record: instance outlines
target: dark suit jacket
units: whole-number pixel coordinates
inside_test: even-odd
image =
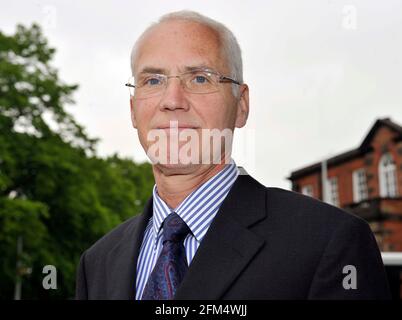
[[[301,194],[277,188],[267,188],[248,175],[240,175],[222,204],[205,237],[200,245],[176,294],[175,299],[389,299],[390,295],[382,260],[373,234],[365,221],[342,210]],[[151,198],[146,205],[143,213],[130,219],[117,227],[98,241],[82,255],[77,275],[76,299],[135,299],[136,266],[144,230],[153,212]],[[350,273],[343,274],[343,268],[348,265],[356,267],[357,289],[344,290],[343,281]]]

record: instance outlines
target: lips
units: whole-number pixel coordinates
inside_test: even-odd
[[[163,125],[161,126],[157,126],[156,129],[199,129],[199,127],[198,126],[190,125],[183,124],[182,126],[182,124],[178,126],[172,126],[166,125],[168,126]]]

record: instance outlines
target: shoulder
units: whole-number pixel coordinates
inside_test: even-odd
[[[324,253],[337,256],[342,261],[345,257],[345,253],[350,251],[351,255],[361,256],[368,255],[367,250],[374,254],[378,251],[374,236],[368,223],[359,217],[342,209],[305,195],[284,189],[268,187],[265,191],[266,197],[266,218],[261,224],[257,232],[259,236],[267,240],[270,245],[295,256],[305,261],[310,261],[312,266],[317,265]]]
[[[307,230],[318,230],[330,234],[340,229],[359,230],[364,230],[369,231],[370,227],[366,221],[352,213],[348,212],[341,208],[336,207],[319,200],[296,192],[274,187],[266,187],[266,198],[267,216],[276,221],[284,221],[285,225],[303,226]]]
[[[320,228],[335,229],[338,225],[356,224],[365,227],[368,225],[366,221],[355,215],[342,209],[326,203],[322,201],[296,192],[274,187],[267,187],[249,175],[241,175],[238,179],[236,187],[232,190],[236,197],[230,197],[231,201],[246,203],[253,207],[258,206],[260,210],[264,210],[263,205],[265,208],[267,220],[271,223],[278,223],[278,228],[280,222],[289,226],[306,226],[309,228],[319,227]]]

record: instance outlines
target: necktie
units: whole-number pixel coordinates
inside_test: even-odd
[[[152,272],[149,277],[142,296],[142,300],[172,300],[188,268],[185,250],[183,242],[190,230],[186,223],[174,212],[170,214],[166,218],[163,224],[163,233],[164,237],[162,250]]]

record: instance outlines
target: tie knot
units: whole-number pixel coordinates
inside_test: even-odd
[[[164,242],[166,241],[179,242],[183,241],[184,239],[190,231],[189,227],[187,225],[177,213],[173,212],[167,216],[165,219],[163,226]]]

